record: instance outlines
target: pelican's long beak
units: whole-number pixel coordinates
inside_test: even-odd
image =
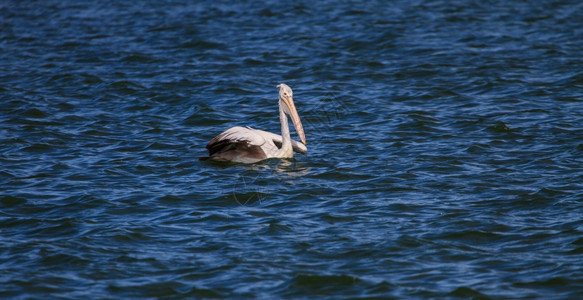
[[[291,118],[296,131],[300,138],[303,144],[306,145],[306,143],[304,131],[303,127],[293,101],[293,98],[289,97],[290,98],[283,98],[284,103],[288,106],[290,112],[290,116]]]

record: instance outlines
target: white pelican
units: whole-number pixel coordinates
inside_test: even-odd
[[[279,89],[279,110],[282,136],[268,132],[247,127],[233,127],[225,131],[214,138],[206,145],[210,156],[200,158],[200,160],[210,160],[226,162],[253,163],[270,158],[293,158],[293,151],[304,154],[307,152],[304,130],[293,101],[293,93],[290,87],[282,83],[277,86]],[[292,140],[291,141],[287,115],[290,116],[296,131],[300,138],[302,143]]]

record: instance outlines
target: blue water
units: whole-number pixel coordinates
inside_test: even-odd
[[[316,1],[249,1],[236,4],[227,1],[2,1],[0,12],[0,298],[318,298],[575,298],[583,296],[583,5],[578,1]],[[309,152],[292,160],[270,160],[258,164],[226,166],[198,161],[210,139],[231,126],[247,126],[279,133],[276,84],[284,82],[293,88],[296,107],[304,124]]]

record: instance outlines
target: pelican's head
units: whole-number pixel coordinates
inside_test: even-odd
[[[279,96],[280,106],[282,106],[285,113],[291,117],[292,121],[297,133],[301,140],[304,145],[306,144],[304,130],[298,114],[295,107],[293,100],[293,90],[287,85],[282,83],[277,86],[279,90]]]

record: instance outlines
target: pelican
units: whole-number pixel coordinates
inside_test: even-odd
[[[276,86],[279,90],[279,111],[282,136],[262,130],[253,129],[249,127],[233,127],[223,132],[211,140],[206,146],[210,156],[200,158],[200,160],[209,160],[226,162],[247,163],[253,163],[272,158],[293,158],[294,151],[303,154],[307,153],[305,137],[303,127],[293,101],[293,94],[292,89],[287,85],[282,83]],[[301,143],[291,139],[288,123],[288,115],[290,116],[296,132],[301,140]]]

